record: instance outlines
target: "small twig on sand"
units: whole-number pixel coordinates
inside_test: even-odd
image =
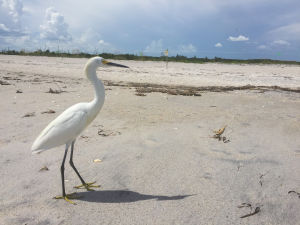
[[[35,116],[35,112],[30,112],[32,113],[27,113],[21,118],[27,117],[31,117]]]
[[[263,183],[263,178],[269,171],[263,174],[260,174],[259,180],[260,178],[259,183],[262,187]]]
[[[50,114],[57,113],[53,110],[49,109],[49,110],[41,112],[41,114],[46,114],[44,113]]]
[[[260,212],[260,207],[256,207],[254,211],[255,212],[250,213],[240,217],[240,218],[244,218],[255,215],[256,214]]]
[[[293,193],[297,194],[299,199],[300,197],[300,193],[292,190],[293,191],[289,191],[288,194]]]
[[[243,203],[237,207],[240,208],[249,207],[252,211],[252,205],[249,203]]]
[[[45,166],[43,167],[38,171],[48,171],[49,170],[47,166]]]

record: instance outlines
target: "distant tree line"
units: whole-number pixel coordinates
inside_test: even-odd
[[[193,57],[187,57],[182,55],[170,56],[171,57],[161,56],[157,57],[153,56],[148,56],[129,54],[114,54],[110,53],[92,54],[81,52],[72,53],[68,52],[60,52],[56,51],[44,50],[39,49],[35,51],[28,52],[24,50],[16,51],[17,50],[12,50],[6,49],[8,50],[1,50],[0,54],[7,55],[13,55],[36,56],[60,57],[79,58],[89,58],[98,55],[102,57],[107,59],[124,60],[149,61],[164,61],[173,62],[196,63],[203,63],[212,62],[238,64],[289,64],[300,65],[300,62],[296,61],[289,61],[266,59],[249,59],[245,60],[239,59],[227,59],[218,57],[210,58],[204,57],[206,58],[199,58],[195,56]]]

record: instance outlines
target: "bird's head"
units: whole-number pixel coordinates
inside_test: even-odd
[[[95,57],[94,57],[90,59],[89,60],[86,65],[87,66],[97,68],[103,66],[113,66],[118,67],[129,68],[129,67],[119,64],[110,62],[107,60],[101,57],[97,56]]]

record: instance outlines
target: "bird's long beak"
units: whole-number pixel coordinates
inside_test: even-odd
[[[128,68],[130,67],[123,65],[115,63],[110,62],[106,60],[102,60],[102,63],[106,65],[119,67]]]

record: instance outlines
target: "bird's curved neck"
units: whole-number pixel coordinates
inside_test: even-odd
[[[91,102],[93,103],[97,106],[99,107],[99,111],[102,106],[104,102],[105,96],[105,90],[104,85],[101,80],[98,79],[96,73],[96,68],[91,67],[87,66],[85,69],[85,72],[88,79],[89,79],[92,84],[94,88],[95,93],[95,97],[93,101]]]

